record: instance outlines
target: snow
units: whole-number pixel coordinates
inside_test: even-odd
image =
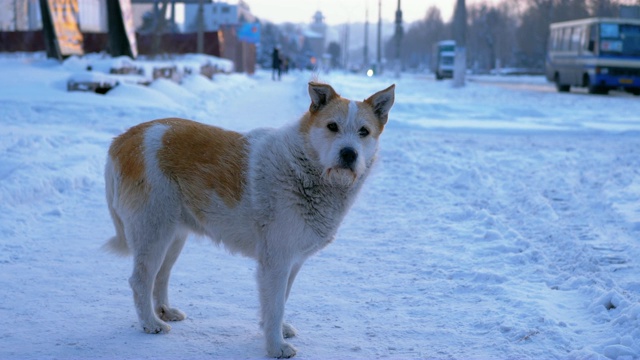
[[[380,161],[339,232],[336,241],[304,265],[287,306],[287,318],[300,332],[292,341],[300,359],[334,358],[521,359],[640,359],[640,99],[621,93],[595,97],[580,91],[561,95],[539,77],[475,77],[461,90],[423,75],[373,78],[333,73],[319,75],[344,96],[361,99],[396,82],[396,102],[380,144]],[[161,117],[180,116],[240,131],[262,126],[276,127],[295,120],[309,107],[306,83],[313,75],[295,72],[274,83],[269,73],[218,75],[211,81],[199,75],[186,77],[180,85],[161,79],[146,87],[123,83],[105,95],[65,91],[66,80],[83,68],[68,61],[61,65],[38,56],[0,57],[0,222],[0,333],[0,359],[138,358],[142,359],[263,358],[266,354],[257,321],[258,304],[253,261],[232,255],[204,239],[192,238],[174,269],[170,291],[173,303],[189,315],[166,335],[143,334],[138,324],[128,283],[132,260],[105,253],[99,248],[114,232],[104,200],[103,167],[110,139],[137,123]]]

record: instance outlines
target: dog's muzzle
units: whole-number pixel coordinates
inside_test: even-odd
[[[339,166],[345,169],[354,170],[354,166],[358,156],[356,150],[350,147],[346,147],[341,149],[339,155]]]

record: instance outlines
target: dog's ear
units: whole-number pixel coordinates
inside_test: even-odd
[[[378,118],[382,126],[387,123],[389,110],[390,110],[394,102],[395,94],[394,96],[395,84],[387,88],[372,95],[363,101],[371,106],[375,114]]]
[[[313,82],[309,82],[308,90],[311,99],[310,112],[316,112],[318,111],[332,100],[339,96],[335,91],[330,85]]]

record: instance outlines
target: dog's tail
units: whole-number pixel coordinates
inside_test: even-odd
[[[130,249],[127,243],[126,238],[124,234],[124,228],[121,220],[119,216],[113,210],[111,206],[109,206],[115,228],[116,228],[116,236],[111,237],[102,247],[103,250],[120,256],[126,256],[130,255]]]
[[[108,240],[102,247],[103,250],[122,256],[126,256],[130,255],[130,250],[127,244],[125,239],[116,235]]]
[[[130,254],[130,250],[125,237],[124,226],[120,217],[115,210],[114,207],[115,192],[117,187],[112,161],[108,157],[105,169],[105,178],[106,198],[111,217],[116,231],[116,235],[108,240],[102,247],[103,250],[122,256],[126,256]]]

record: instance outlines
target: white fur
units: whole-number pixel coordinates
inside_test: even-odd
[[[349,102],[347,119],[336,119],[342,130],[337,134],[329,132],[325,127],[312,127],[308,135],[296,124],[276,130],[257,129],[245,135],[249,143],[248,166],[245,189],[239,202],[231,207],[214,194],[204,220],[196,217],[185,202],[176,183],[162,172],[157,155],[163,145],[162,138],[169,126],[157,124],[148,128],[144,135],[144,161],[146,178],[149,186],[147,199],[140,208],[128,208],[118,198],[122,176],[116,169],[117,160],[108,158],[106,169],[107,201],[116,229],[116,235],[107,245],[117,250],[131,249],[134,256],[134,269],[129,281],[133,290],[136,309],[143,328],[148,333],[169,332],[170,326],[165,322],[185,319],[185,314],[170,306],[167,291],[170,270],[178,257],[189,232],[204,234],[231,250],[253,258],[258,262],[257,277],[261,308],[261,325],[264,331],[269,356],[286,358],[294,356],[297,350],[283,339],[297,333],[292,326],[283,322],[285,304],[296,276],[305,260],[332,241],[340,223],[354,200],[374,161],[377,148],[377,136],[359,137],[358,130],[365,125],[371,126],[372,111],[360,111],[367,104]],[[357,163],[352,170],[337,169],[340,149],[351,146],[358,154]],[[327,169],[334,169],[338,174],[338,180],[326,176]],[[322,110],[319,110],[317,117],[322,118]]]

